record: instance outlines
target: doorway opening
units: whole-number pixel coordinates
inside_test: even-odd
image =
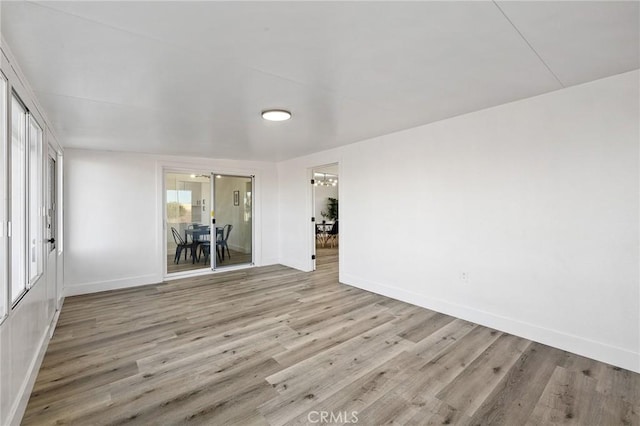
[[[312,199],[313,247],[312,258],[314,262],[313,269],[326,264],[338,262],[339,254],[339,168],[337,163],[328,165],[315,167],[312,170]]]

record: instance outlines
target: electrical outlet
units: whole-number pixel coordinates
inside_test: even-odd
[[[469,281],[469,274],[466,272],[462,272],[460,276],[461,281],[465,283],[468,283]]]

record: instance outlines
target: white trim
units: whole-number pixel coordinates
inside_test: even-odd
[[[350,274],[341,274],[340,278],[343,283],[395,299],[462,319],[564,350],[640,373],[640,354],[623,348],[613,346],[556,330],[542,327],[529,323],[479,310],[466,306],[412,292],[392,286],[370,281]]]
[[[259,264],[256,263],[255,267],[256,266],[268,266],[272,265],[279,264],[278,258],[267,258],[262,260],[264,261]]]
[[[56,314],[47,328],[45,329],[38,348],[38,353],[33,359],[29,368],[28,373],[19,390],[18,395],[9,411],[6,424],[19,426],[23,417],[30,397],[47,348],[56,326],[59,316],[60,315]]]
[[[291,262],[281,261],[280,264],[284,266],[298,270],[304,272],[313,272],[313,269],[310,269],[309,266],[308,262],[305,261],[303,265],[303,263],[295,263]]]
[[[110,280],[79,284],[65,285],[63,291],[64,297],[114,290],[142,286],[152,284],[157,284],[163,281],[162,276],[157,274],[146,275]]]

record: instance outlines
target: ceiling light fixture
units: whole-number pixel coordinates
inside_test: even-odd
[[[314,185],[317,186],[337,186],[338,182],[337,176],[336,175],[335,179],[331,178],[327,179],[327,174],[325,173],[315,173],[316,176],[322,176],[322,180],[317,179],[314,179]]]
[[[268,110],[264,110],[261,114],[263,119],[270,121],[285,121],[291,118],[291,112],[281,109],[270,109]]]

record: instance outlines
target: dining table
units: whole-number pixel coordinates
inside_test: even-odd
[[[210,226],[197,226],[185,230],[185,242],[190,240],[194,243],[191,248],[192,261],[195,265],[197,249],[200,243],[206,242],[210,241]],[[223,227],[216,227],[216,240],[223,238]]]
[[[210,230],[210,226],[195,226],[185,230],[185,241],[187,242],[192,241],[191,250],[192,263],[195,264],[197,256],[197,250],[200,243],[204,242],[209,240]]]

